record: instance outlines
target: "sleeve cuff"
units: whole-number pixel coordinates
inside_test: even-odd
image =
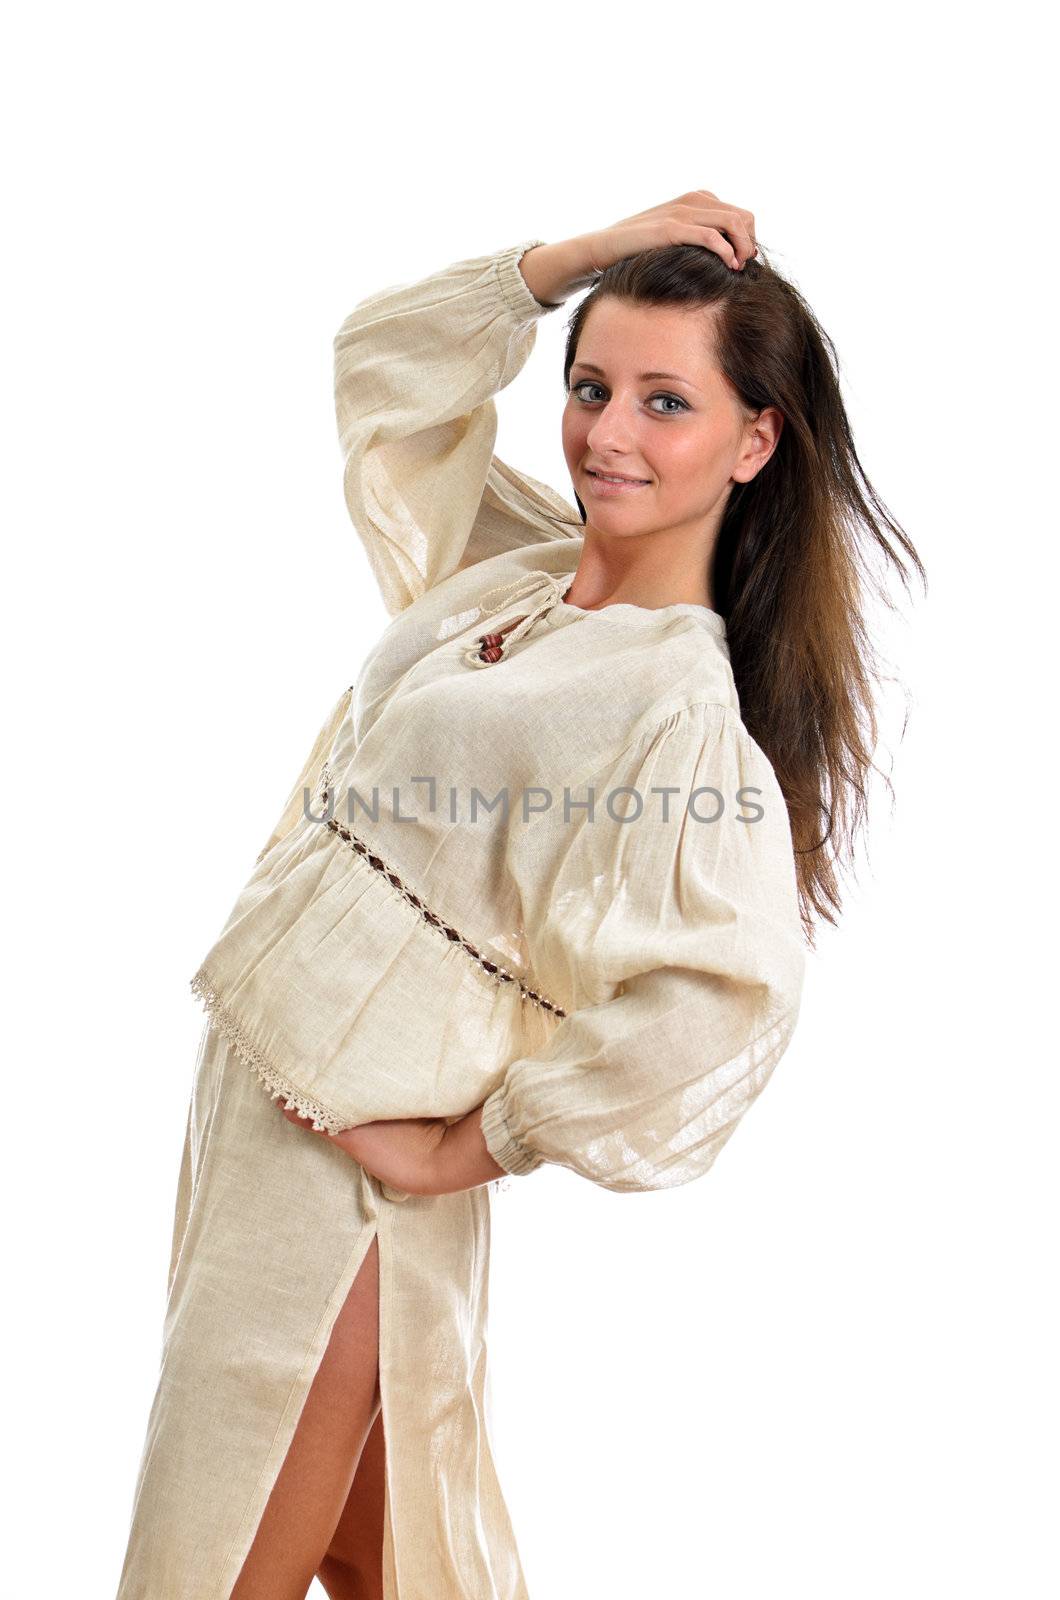
[[[559,309],[560,303],[553,304],[541,302],[534,296],[519,269],[518,262],[525,253],[534,246],[548,242],[541,239],[530,239],[504,249],[495,256],[497,278],[505,303],[510,310],[525,318],[537,318],[552,310]]]
[[[544,1158],[514,1137],[509,1128],[506,1118],[506,1090],[503,1084],[484,1100],[481,1116],[481,1126],[487,1149],[495,1161],[507,1172],[513,1175],[524,1175],[533,1171],[544,1162]]]

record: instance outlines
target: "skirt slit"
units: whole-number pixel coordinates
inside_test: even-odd
[[[490,1209],[488,1185],[444,1195],[404,1197],[380,1183],[335,1143],[290,1121],[221,1034],[207,1020],[199,1050],[178,1185],[159,1375],[136,1480],[128,1542],[116,1600],[230,1600],[340,1311],[374,1237],[379,1247],[379,1379],[385,1450],[383,1584],[384,1600],[527,1600],[526,1588],[493,1454],[486,1352]]]

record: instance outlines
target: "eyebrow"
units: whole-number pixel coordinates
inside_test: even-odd
[[[691,388],[697,388],[690,381],[674,373],[659,371],[651,371],[640,374],[640,381],[660,379],[677,381]],[[577,360],[572,363],[572,368],[576,366],[600,376],[605,376],[603,369],[591,363]]]

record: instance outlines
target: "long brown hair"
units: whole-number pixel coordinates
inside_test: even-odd
[[[813,947],[816,916],[836,925],[841,904],[837,866],[852,864],[856,834],[867,820],[867,781],[879,733],[874,698],[880,663],[866,628],[866,593],[870,589],[893,610],[885,581],[888,562],[908,590],[909,571],[915,568],[926,589],[926,571],[911,541],[878,496],[860,464],[841,392],[835,346],[796,287],[764,260],[751,259],[734,271],[706,247],[684,244],[638,252],[604,269],[570,318],[563,369],[566,391],[583,324],[593,305],[606,295],[642,305],[711,308],[714,359],[742,402],[754,411],[773,405],[785,418],[779,440],[764,468],[749,482],[732,484],[711,562],[710,585],[714,606],[725,619],[730,658],[744,725],[771,762],[786,801],[791,825],[805,938]],[[883,555],[885,574],[875,576],[870,557]],[[584,523],[586,508],[574,494]]]

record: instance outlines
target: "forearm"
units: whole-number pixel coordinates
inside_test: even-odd
[[[433,1192],[446,1193],[472,1188],[506,1175],[506,1170],[496,1163],[486,1147],[481,1125],[482,1106],[478,1106],[465,1116],[447,1126],[436,1153],[436,1181],[432,1186]]]
[[[518,267],[530,291],[540,303],[556,307],[573,293],[591,283],[596,273],[585,236],[568,240],[536,245],[522,255]]]

